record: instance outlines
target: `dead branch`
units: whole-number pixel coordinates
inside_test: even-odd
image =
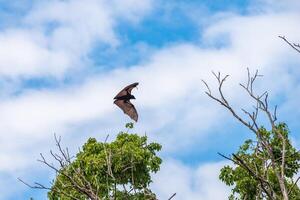
[[[226,75],[226,76],[222,78],[219,72],[217,76],[213,71],[213,74],[217,80],[219,84],[218,89],[220,97],[219,99],[218,97],[213,95],[210,89],[210,88],[207,83],[203,80],[202,81],[205,85],[208,91],[205,92],[209,97],[215,101],[219,102],[220,104],[228,109],[237,120],[238,118],[238,120],[252,131],[255,133],[258,131],[252,127],[249,122],[246,121],[236,113],[236,112],[229,104],[224,95],[222,90],[222,86],[225,81],[229,75]]]
[[[298,177],[291,187],[288,192],[288,194],[290,194],[292,190],[297,184],[300,179],[300,177]]]
[[[277,36],[283,40],[290,46],[299,53],[300,53],[300,45],[298,44],[293,43],[293,44],[286,39],[285,36]]]
[[[213,72],[213,74],[216,79],[218,83],[218,96],[213,95],[211,90],[208,84],[203,80],[202,81],[205,85],[207,89],[206,94],[213,100],[218,102],[228,110],[229,110],[234,117],[253,132],[255,133],[259,140],[259,143],[261,143],[263,149],[267,150],[268,156],[271,160],[270,164],[276,175],[284,200],[288,200],[288,196],[285,181],[285,149],[286,148],[285,139],[281,132],[277,130],[275,123],[277,119],[277,105],[272,113],[269,107],[268,93],[267,92],[257,95],[254,91],[254,84],[258,77],[263,76],[259,74],[257,69],[253,77],[247,67],[247,80],[245,84],[239,84],[247,93],[250,97],[252,99],[256,102],[256,106],[254,106],[254,111],[249,111],[242,109],[243,113],[248,117],[250,121],[245,120],[244,118],[237,114],[237,113],[229,103],[223,93],[222,87],[228,76],[228,75],[222,77],[220,72],[217,74]],[[260,131],[260,125],[257,120],[258,115],[261,111],[264,115],[265,114],[272,128],[272,132],[276,132],[282,141],[282,161],[280,166],[277,165],[275,157],[273,152],[272,147],[267,138],[264,137]],[[237,157],[234,158],[239,161],[238,163],[234,162],[249,171],[252,176],[260,181],[265,180],[261,177],[257,177],[258,174],[250,168],[241,160]],[[272,196],[269,192],[268,196]],[[227,159],[229,157],[223,157]],[[262,188],[266,192],[264,188]]]
[[[44,184],[42,184],[35,182],[34,185],[31,185],[20,178],[18,178],[18,180],[27,186],[32,189],[38,189],[47,190],[51,190],[51,188],[43,185]],[[68,197],[69,197],[74,200],[81,200],[77,198],[64,192],[65,191],[59,191],[55,189],[54,190],[55,192],[60,193]]]
[[[261,187],[270,199],[272,200],[274,199],[270,191],[268,191],[268,189],[269,187],[271,189],[270,183],[266,180],[261,177],[260,176],[259,174],[254,172],[244,161],[237,156],[238,155],[232,154],[232,156],[236,159],[233,159],[222,154],[218,152],[219,155],[226,159],[231,161],[237,165],[241,167],[250,173],[250,175],[258,181],[260,182],[260,185]],[[269,185],[268,186],[268,187],[267,189],[265,185],[265,184]]]
[[[175,192],[171,197],[168,198],[168,200],[170,200],[177,195],[176,194]]]
[[[50,151],[50,155],[58,162],[59,166],[59,167],[53,166],[55,165],[51,163],[46,160],[42,153],[40,153],[40,157],[42,158],[37,160],[42,163],[54,171],[58,174],[62,175],[70,181],[71,185],[65,187],[70,187],[70,186],[78,191],[83,194],[87,195],[88,198],[92,200],[99,200],[99,199],[96,193],[90,183],[85,177],[83,173],[80,169],[76,169],[73,167],[71,167],[75,175],[71,175],[64,171],[65,168],[70,167],[71,161],[72,163],[72,158],[69,153],[68,148],[64,149],[62,148],[61,143],[61,137],[57,137],[54,133],[55,145],[56,145],[59,152],[59,154],[55,153],[51,150]],[[56,192],[64,195],[68,196],[73,199],[78,199],[69,195],[65,192],[57,189],[51,186],[52,187],[48,187],[40,183],[36,182],[32,185],[29,184],[19,178],[19,182],[20,181],[27,186],[33,189],[43,189]]]

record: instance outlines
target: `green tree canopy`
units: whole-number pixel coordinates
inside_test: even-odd
[[[98,142],[95,138],[91,138],[83,145],[82,149],[77,154],[74,160],[70,161],[67,151],[61,150],[62,155],[53,154],[60,163],[62,167],[57,171],[58,173],[48,194],[49,199],[54,200],[69,200],[78,199],[82,200],[89,199],[121,199],[142,199],[156,199],[155,194],[148,188],[151,182],[151,178],[150,174],[158,171],[162,160],[157,156],[157,152],[161,150],[161,145],[157,143],[147,143],[147,137],[134,134],[130,134],[126,132],[120,132],[115,140],[111,142]],[[127,124],[126,128],[132,128],[133,124]]]
[[[287,125],[283,123],[279,123],[275,128],[275,131],[268,131],[262,127],[259,129],[260,135],[265,141],[269,141],[273,152],[275,163],[276,161],[275,169],[271,166],[272,162],[265,148],[258,142],[261,138],[256,138],[256,141],[252,140],[246,140],[236,153],[233,156],[232,161],[238,166],[226,166],[221,169],[220,178],[226,185],[233,187],[232,192],[229,198],[230,200],[241,199],[253,200],[270,199],[266,193],[269,193],[275,199],[283,199],[279,183],[276,177],[274,170],[281,171],[282,163],[282,155],[283,141],[280,135],[284,136],[285,146],[285,159],[284,166],[285,175],[284,179],[288,189],[288,197],[292,200],[300,200],[300,190],[293,178],[299,170],[300,166],[300,153],[292,146],[288,137],[288,132]]]

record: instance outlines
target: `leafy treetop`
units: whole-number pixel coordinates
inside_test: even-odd
[[[161,150],[161,145],[157,143],[147,143],[147,136],[140,136],[136,134],[130,134],[127,132],[120,132],[115,140],[110,143],[106,142],[98,142],[95,138],[91,138],[83,145],[82,150],[78,153],[73,161],[61,168],[48,194],[49,199],[53,200],[57,200],[61,199],[65,200],[78,199],[82,200],[89,199],[136,199],[156,199],[155,194],[151,192],[148,186],[151,182],[151,178],[150,173],[155,173],[159,170],[162,160],[155,154]],[[133,128],[133,124],[131,123],[125,125],[129,129]]]

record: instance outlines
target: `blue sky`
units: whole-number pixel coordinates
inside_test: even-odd
[[[299,149],[300,138],[297,133],[300,127],[297,120],[300,115],[298,104],[300,93],[300,56],[276,36],[284,35],[292,41],[300,42],[299,13],[300,3],[296,0],[256,0],[252,1],[206,0],[201,1],[181,0],[168,1],[156,0],[109,0],[24,1],[20,2],[0,1],[0,166],[0,200],[28,199],[32,196],[36,199],[46,199],[46,191],[32,190],[20,183],[16,178],[21,177],[29,182],[40,181],[46,185],[54,178],[54,174],[36,161],[40,153],[46,154],[54,148],[53,133],[61,134],[64,144],[75,154],[77,149],[90,137],[95,137],[99,140],[104,140],[108,132],[112,140],[130,119],[112,103],[112,99],[117,92],[126,85],[136,81],[140,83],[139,89],[133,91],[136,97],[135,104],[139,113],[139,121],[135,126],[134,132],[148,135],[149,139],[161,143],[163,148],[160,154],[164,160],[161,171],[153,176],[154,182],[151,186],[161,199],[166,199],[176,191],[178,200],[203,200],[226,199],[230,189],[224,186],[218,179],[219,169],[227,163],[216,152],[228,154],[235,151],[244,140],[253,136],[246,128],[241,125],[224,109],[205,95],[202,78],[214,86],[214,81],[211,70],[231,75],[226,85],[225,91],[233,106],[238,110],[242,108],[251,109],[252,104],[237,83],[245,81],[247,67],[254,72],[257,68],[264,76],[256,85],[258,91],[269,90],[271,106],[278,105],[279,120],[287,122],[290,128],[292,140]]]

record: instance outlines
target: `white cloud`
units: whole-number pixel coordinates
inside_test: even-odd
[[[152,11],[153,7],[153,0],[126,0],[120,1],[116,0],[112,0],[111,3],[111,9],[120,17],[124,17],[129,20],[133,22],[137,22],[140,21],[141,17]]]
[[[294,53],[288,48],[284,48],[284,44],[275,36],[276,29],[272,29],[269,23],[273,22],[274,27],[279,27],[283,22],[287,22],[292,25],[297,23],[294,15],[281,16],[268,15],[255,17],[233,17],[209,27],[205,38],[209,39],[220,33],[226,32],[232,36],[232,45],[223,49],[206,49],[190,44],[184,44],[166,48],[155,53],[148,63],[126,69],[118,69],[98,78],[93,77],[82,86],[76,85],[51,91],[44,90],[40,91],[25,92],[19,95],[0,102],[1,112],[0,118],[2,122],[0,126],[1,133],[5,133],[8,129],[11,134],[1,134],[1,141],[7,141],[7,139],[31,137],[33,142],[47,138],[55,131],[75,131],[72,126],[86,123],[90,121],[106,118],[113,120],[113,117],[122,115],[112,103],[112,98],[121,86],[139,80],[141,90],[135,91],[136,105],[140,112],[140,123],[137,127],[150,132],[157,130],[163,131],[162,127],[175,126],[177,131],[173,133],[156,134],[150,137],[159,138],[165,146],[166,151],[176,151],[181,147],[193,143],[193,139],[205,134],[209,128],[216,126],[216,122],[224,117],[220,112],[221,108],[206,97],[203,92],[204,88],[201,79],[212,80],[211,70],[218,70],[233,75],[226,86],[226,92],[236,105],[245,106],[245,97],[236,92],[237,85],[246,75],[244,66],[255,68],[259,66],[262,71],[267,73],[263,81],[272,87],[276,91],[281,92],[280,87],[293,75],[284,70],[279,70],[285,61],[284,56]],[[296,26],[287,26],[285,30],[294,33],[299,31]],[[288,77],[284,79],[279,79],[275,84],[272,80],[276,77],[283,77],[284,75]],[[174,148],[173,143],[178,139],[182,142]],[[257,27],[267,27],[267,29],[257,29],[254,35],[253,30]],[[250,41],[247,52],[246,41]],[[265,39],[259,41],[258,36]],[[270,35],[274,35],[274,45],[273,40]],[[267,75],[272,72],[272,76]]]
[[[292,51],[287,51],[284,47],[285,43],[277,37],[280,35],[284,35],[295,41],[300,39],[299,35],[300,31],[297,27],[297,22],[300,16],[298,13],[291,13],[277,14],[271,13],[273,14],[264,14],[252,16],[238,17],[240,16],[230,16],[208,28],[208,29],[205,33],[204,41],[207,40],[213,39],[221,35],[228,35],[231,42],[230,45],[236,56],[244,61],[248,65],[253,66],[257,65],[262,66],[270,65],[271,60],[276,56],[281,56],[293,53]],[[279,61],[284,60],[284,58],[274,58],[274,64]]]
[[[18,77],[40,77],[51,76],[59,78],[63,77],[67,71],[85,67],[90,64],[87,57],[93,47],[100,43],[113,47],[121,43],[115,33],[118,18],[127,19],[126,23],[136,23],[151,10],[152,5],[150,0],[140,1],[128,0],[117,3],[121,1],[92,0],[82,1],[79,0],[65,1],[54,0],[56,1],[41,1],[35,4],[28,14],[20,22],[21,26],[4,30],[0,34],[0,40],[1,44],[0,51],[0,75],[11,78]]]
[[[46,42],[44,36],[39,33],[35,31],[21,30],[7,30],[7,31],[0,33],[0,41],[1,45],[0,50],[0,75],[8,77],[14,77],[20,75],[27,77],[30,76],[36,76],[47,75],[54,76],[62,74],[66,68],[70,67],[71,61],[66,52],[60,51],[52,51],[46,48]]]
[[[263,12],[261,11],[270,12],[288,12],[293,11],[298,12],[300,7],[300,4],[298,0],[256,0],[252,2],[252,7],[251,7],[254,11],[258,11]]]
[[[108,4],[103,1],[90,0],[86,2],[87,1],[72,0],[74,1],[56,1],[48,2],[46,1],[36,5],[26,18],[26,22],[33,25],[34,27],[39,26],[45,30],[50,28],[49,34],[49,38],[54,48],[66,48],[73,51],[80,50],[87,51],[93,41],[101,40],[108,43],[116,43],[117,41],[113,28],[115,24],[114,15]]]
[[[195,168],[188,167],[183,164],[173,160],[168,160],[162,164],[161,171],[154,175],[152,187],[153,191],[157,194],[159,199],[168,199],[172,194],[176,193],[175,199],[182,200],[188,199],[191,200],[212,200],[219,199],[217,200],[227,199],[230,193],[230,189],[218,179],[220,169],[225,165],[230,164],[226,162],[207,163],[199,166]]]
[[[259,89],[263,88],[270,89],[274,95],[286,95],[287,91],[296,90],[294,94],[298,94],[299,84],[296,80],[299,73],[291,73],[291,59],[294,65],[299,65],[298,55],[276,36],[280,34],[288,36],[294,41],[300,41],[298,21],[299,15],[294,13],[262,14],[245,16],[230,15],[223,19],[218,19],[204,30],[205,48],[195,44],[179,44],[161,49],[156,52],[142,64],[128,68],[121,68],[96,76],[91,76],[80,85],[79,83],[50,90],[26,90],[17,95],[7,97],[0,102],[0,164],[0,171],[11,173],[31,167],[39,152],[43,152],[53,147],[53,131],[63,136],[74,149],[83,142],[86,137],[91,136],[102,138],[107,134],[106,130],[117,130],[128,119],[112,102],[112,98],[122,86],[136,81],[140,82],[139,90],[133,92],[137,99],[134,103],[138,109],[140,117],[136,130],[142,131],[146,130],[150,138],[163,144],[165,154],[170,154],[205,142],[201,137],[205,136],[210,129],[226,125],[226,112],[218,105],[205,96],[201,79],[207,80],[210,84],[214,84],[210,70],[219,71],[232,75],[225,86],[226,93],[236,107],[250,107],[244,104],[249,102],[238,88],[238,82],[244,80],[247,67],[261,70],[265,77],[258,85]],[[35,7],[25,20],[26,29],[12,29],[0,32],[0,41],[3,45],[0,49],[0,75],[9,77],[50,75],[63,78],[66,71],[86,62],[85,56],[92,48],[95,41],[102,41],[114,45],[119,42],[114,31],[115,18],[123,17],[135,23],[142,16],[151,9],[151,1],[125,1],[112,8],[116,1],[109,3],[90,1],[58,1],[42,3]],[[204,165],[195,170],[175,161],[167,161],[161,173],[155,178],[160,185],[154,185],[162,198],[166,198],[174,192],[178,193],[177,199],[222,199],[227,192],[216,180],[221,163]],[[223,35],[228,36],[228,45],[216,49],[214,44],[224,39]],[[52,21],[54,28],[46,34],[45,30]],[[218,188],[219,193],[211,191],[213,187]],[[161,185],[173,181],[173,185]]]

